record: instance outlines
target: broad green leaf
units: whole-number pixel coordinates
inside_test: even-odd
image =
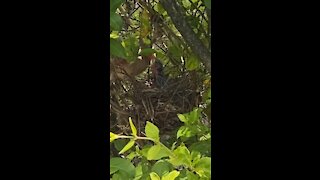
[[[185,165],[189,167],[191,166],[191,156],[189,150],[182,144],[175,150],[174,151],[174,156],[170,156],[169,162],[175,166],[178,166]]]
[[[198,56],[192,55],[190,57],[186,59],[186,69],[190,71],[199,69],[200,67],[200,62],[198,58],[196,57]]]
[[[110,174],[114,174],[113,173],[118,171],[122,171],[128,174],[128,176],[133,178],[135,175],[135,168],[133,164],[127,159],[120,158],[116,157],[117,158],[111,158],[110,161]]]
[[[143,175],[142,166],[140,162],[137,167],[136,165],[135,177],[134,180],[139,180],[142,176]]]
[[[119,8],[119,6],[126,0],[110,0],[110,12],[116,12],[117,8]]]
[[[114,173],[112,177],[112,180],[120,180],[127,179],[128,176],[127,173],[126,173],[122,171],[117,171],[119,172]]]
[[[200,177],[204,177],[211,178],[211,158],[209,157],[204,157],[200,159],[197,164],[195,164],[194,168],[196,172]]]
[[[207,155],[208,157],[211,153],[211,140],[205,140],[207,141],[203,141],[197,142],[192,144],[189,148],[190,151],[197,151],[201,153],[203,155]]]
[[[186,117],[182,114],[178,114],[178,118],[181,119],[179,120],[185,123],[189,122],[188,121]]]
[[[198,108],[194,108],[193,111],[190,112],[185,114],[184,115],[188,121],[188,124],[194,124],[198,122],[199,122],[200,114],[201,114],[201,110]]]
[[[156,162],[153,166],[151,170],[151,171],[156,172],[159,176],[163,176],[164,174],[169,173],[172,168],[172,165],[166,161],[162,160],[160,160]]]
[[[159,135],[159,130],[157,126],[156,126],[152,123],[148,121],[147,122],[145,129],[146,136],[155,140],[158,141],[160,140]]]
[[[158,144],[159,145],[155,145],[150,148],[147,155],[147,159],[150,160],[158,160],[164,157],[168,157],[170,155],[168,151],[162,146]]]
[[[197,164],[201,157],[201,156],[200,152],[196,151],[192,151],[191,154],[192,163],[193,165]]]
[[[144,146],[142,150],[140,151],[142,156],[146,157],[147,158],[148,157],[148,153],[149,149],[153,146],[149,145],[145,145],[147,146]]]
[[[125,59],[127,59],[124,47],[123,47],[119,41],[114,39],[110,38],[110,51],[111,55]]]
[[[188,171],[186,172],[187,176],[187,179],[190,180],[198,180],[199,178],[197,175],[192,172]]]
[[[152,172],[148,175],[150,175],[151,180],[160,180],[160,177],[154,172]]]
[[[119,153],[120,154],[122,154],[127,151],[134,145],[135,141],[134,140],[130,140],[126,145]]]
[[[119,135],[113,134],[115,133],[110,132],[110,142],[112,142],[119,137],[117,136]]]
[[[132,121],[132,119],[133,118],[129,117],[129,121],[132,133],[134,136],[137,136],[137,130]]]
[[[191,132],[189,128],[190,127],[185,126],[181,126],[177,132],[177,139],[179,139],[179,137],[191,137]]]
[[[121,30],[123,25],[123,21],[120,15],[115,13],[110,12],[110,26],[111,30],[118,31],[120,31]]]
[[[211,9],[211,0],[204,0],[204,2],[205,6],[209,9]]]
[[[115,141],[113,142],[115,143],[113,143],[115,147],[118,151],[121,151],[124,147],[129,141],[129,139],[119,139]]]
[[[173,180],[177,178],[179,175],[181,173],[175,170],[171,171],[170,173],[166,174],[163,176],[162,176],[161,180]]]

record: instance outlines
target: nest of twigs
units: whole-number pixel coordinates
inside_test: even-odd
[[[146,121],[150,121],[159,127],[160,131],[170,131],[175,129],[182,124],[181,123],[176,115],[179,114],[190,112],[193,108],[198,106],[200,102],[200,96],[201,82],[197,73],[186,72],[175,78],[168,78],[164,86],[160,87],[153,86],[148,79],[141,80],[133,79],[132,78],[126,81],[117,81],[110,86],[111,91],[110,94],[111,99],[110,104],[111,116],[110,126],[113,131],[119,133],[126,133],[130,132],[130,127],[128,122],[128,118],[131,117],[139,132],[143,132]]]

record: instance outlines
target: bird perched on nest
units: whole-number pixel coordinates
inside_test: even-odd
[[[164,73],[163,65],[160,60],[156,59],[155,60],[151,68],[153,76],[153,82],[155,86],[155,87],[160,88],[164,88],[166,86],[168,78],[167,77]]]
[[[126,60],[117,58],[118,59],[111,59],[110,68],[110,83],[114,82],[116,79],[123,80],[128,78],[132,78],[138,75],[148,68],[150,66],[150,62],[155,58],[153,55],[148,55],[150,56],[145,56],[141,58],[143,59],[138,59],[132,63],[130,63],[127,61]]]

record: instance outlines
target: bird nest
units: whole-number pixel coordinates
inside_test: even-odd
[[[193,108],[198,106],[200,102],[200,95],[201,83],[200,76],[196,73],[187,72],[177,77],[168,79],[163,87],[155,87],[149,80],[143,79],[138,80],[132,78],[126,81],[117,81],[110,86],[110,98],[111,96],[110,105],[110,126],[112,131],[119,133],[130,133],[130,127],[128,121],[129,117],[131,117],[139,132],[143,132],[145,127],[146,121],[150,121],[159,127],[160,131],[171,131],[182,125],[177,116],[177,114],[186,113],[192,111]]]

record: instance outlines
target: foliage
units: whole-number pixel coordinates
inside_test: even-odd
[[[132,63],[138,60],[143,56],[154,54],[164,67],[164,72],[166,76],[173,79],[179,77],[193,77],[192,74],[196,74],[198,78],[190,78],[196,85],[190,84],[186,81],[178,81],[186,83],[183,87],[186,93],[192,85],[201,96],[198,102],[192,103],[191,108],[186,111],[173,114],[174,118],[168,116],[163,123],[168,124],[172,122],[177,125],[172,132],[167,132],[153,118],[144,118],[144,122],[132,116],[128,120],[128,116],[124,117],[128,130],[122,132],[114,131],[110,132],[110,144],[117,154],[110,154],[110,175],[113,180],[119,179],[146,180],[168,180],[181,179],[200,180],[211,179],[211,102],[211,28],[211,0],[179,0],[175,1],[167,0],[110,0],[110,48],[111,58],[119,58]],[[127,97],[137,92],[137,86],[124,81],[120,87],[126,90],[122,99],[120,95],[112,97],[118,102],[118,106],[128,110],[133,109],[134,103]],[[146,71],[135,79],[148,82]],[[177,101],[188,102],[184,96],[178,96]],[[172,86],[174,90],[178,89],[176,84]],[[121,124],[118,120],[113,124]],[[120,91],[115,91],[115,94],[120,94]],[[173,97],[167,97],[171,102]],[[198,98],[189,98],[194,101]],[[144,101],[144,106],[149,101]],[[167,91],[162,93],[169,94]],[[173,94],[181,94],[174,92]]]
[[[110,133],[110,142],[116,141],[119,139],[129,139],[129,142],[120,150],[119,154],[123,154],[122,158],[116,157],[111,158],[110,163],[110,174],[113,179],[129,179],[136,180],[140,179],[163,180],[186,179],[203,179],[201,180],[211,179],[211,157],[200,152],[196,150],[190,150],[184,143],[180,143],[178,147],[175,142],[170,149],[160,141],[159,128],[149,121],[145,127],[145,137],[137,136],[137,130],[130,117],[129,120],[132,132],[130,136],[124,135],[117,135],[113,133]],[[187,116],[183,116],[186,124],[199,120],[199,116],[194,114],[198,112],[196,109]],[[152,142],[151,146],[139,147],[139,140],[151,141]],[[197,131],[194,135],[201,135],[202,133]],[[135,158],[139,160],[137,164],[134,160]],[[136,144],[135,149],[132,148]]]

